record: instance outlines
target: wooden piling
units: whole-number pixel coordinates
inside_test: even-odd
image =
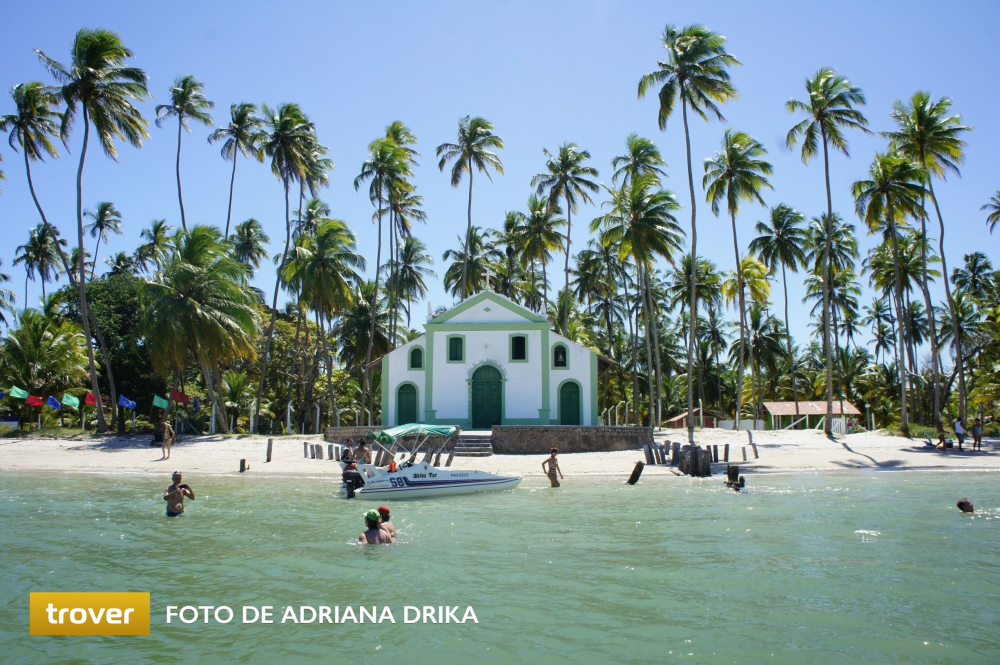
[[[712,455],[714,464],[719,462],[718,445],[713,443],[712,447],[713,454]]]
[[[759,459],[759,456],[757,448],[755,443],[751,443],[751,445],[755,459]]]
[[[742,453],[742,457],[744,462],[748,460],[747,455],[746,448],[744,445],[742,448],[741,446]]]
[[[638,461],[635,466],[630,476],[627,481],[627,484],[631,485],[635,485],[638,481],[645,465],[642,461]]]
[[[656,444],[653,444],[652,449],[653,456],[655,465],[659,465],[663,463],[662,457],[659,448]]]
[[[729,444],[725,444],[724,447],[724,462],[728,463],[729,461],[729,448],[730,448]]]
[[[644,444],[643,447],[644,455],[646,460],[645,464],[655,464],[655,462],[651,448],[649,444]]]
[[[676,467],[679,462],[681,446],[680,442],[672,442],[672,454],[671,465]]]
[[[270,463],[272,459],[273,443],[273,438],[269,438],[268,440],[266,452],[266,463]]]
[[[334,452],[336,461],[341,461],[342,457],[342,447],[338,444],[334,444]]]
[[[438,467],[440,467],[441,462],[442,452],[439,450],[436,455],[435,460],[433,466]]]
[[[445,465],[446,467],[450,467],[454,458],[455,452],[453,447],[450,452]]]
[[[305,458],[309,458],[309,449],[310,447],[308,442],[303,442],[303,446],[304,456]]]
[[[328,444],[328,459],[332,461],[332,460],[336,459],[334,457],[334,444]]]
[[[240,459],[240,466],[239,471],[240,473],[244,473],[245,471],[249,470],[246,459]]]

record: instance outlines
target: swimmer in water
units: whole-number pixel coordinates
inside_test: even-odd
[[[388,532],[380,528],[381,515],[378,510],[369,510],[365,515],[365,519],[367,530],[361,533],[359,537],[359,542],[363,544],[375,545],[382,544],[392,544],[392,538]]]
[[[552,448],[550,451],[550,457],[542,462],[543,471],[545,471],[550,481],[552,487],[560,487],[559,477],[560,478],[564,479],[556,459],[558,452],[558,448]],[[546,465],[548,466],[546,471]]]
[[[190,486],[182,482],[182,475],[179,471],[172,474],[173,484],[165,490],[163,497],[167,504],[166,513],[168,517],[173,517],[182,514],[184,510],[184,500],[185,496],[195,501],[195,496]]]
[[[967,498],[963,497],[956,504],[959,509],[964,513],[974,513],[974,507],[972,503]]]
[[[389,519],[391,518],[390,509],[386,506],[381,506],[377,509],[380,514],[381,519],[380,528],[388,533],[394,542],[396,538],[397,531]]]

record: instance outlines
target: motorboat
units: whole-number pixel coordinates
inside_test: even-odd
[[[444,468],[433,465],[433,460],[439,465],[441,455],[457,432],[456,428],[418,424],[409,424],[371,434],[376,464],[356,463],[357,471],[343,471],[342,489],[348,498],[360,497],[378,499],[399,499],[479,493],[515,489],[523,479],[523,475],[505,476],[481,471],[449,468],[452,458],[450,454]],[[436,449],[426,444],[433,435],[444,437],[444,443]],[[416,438],[416,444],[408,449],[402,443],[403,438]],[[424,460],[417,461],[419,452],[424,452]],[[346,469],[347,463],[340,461],[341,468]]]

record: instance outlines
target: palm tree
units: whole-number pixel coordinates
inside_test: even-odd
[[[436,277],[436,273],[431,269],[427,267],[433,263],[433,257],[427,253],[427,247],[420,239],[411,236],[404,239],[399,248],[398,256],[392,267],[396,283],[393,290],[405,304],[406,314],[406,324],[409,329],[411,318],[411,305],[420,298],[425,298],[427,294],[427,286],[424,277]]]
[[[374,218],[378,225],[378,239],[375,269],[375,278],[372,283],[374,290],[370,302],[379,302],[379,274],[381,270],[382,235],[382,221],[385,204],[392,193],[411,173],[411,155],[407,148],[399,145],[389,138],[380,138],[369,144],[369,158],[362,164],[361,171],[354,181],[355,191],[365,182],[369,180],[369,198],[376,210]],[[362,396],[361,410],[371,418],[374,409],[367,410],[366,406],[370,391],[369,378],[370,371],[367,367],[371,361],[371,356],[376,336],[373,328],[365,336],[368,345],[363,369],[361,390]],[[371,326],[376,326],[376,317],[365,318]]]
[[[697,266],[697,242],[696,207],[690,138],[687,115],[688,106],[705,121],[709,120],[709,112],[721,121],[725,121],[718,105],[738,98],[738,93],[731,83],[728,68],[741,63],[726,50],[726,37],[699,25],[691,25],[681,29],[669,23],[662,32],[661,41],[668,54],[667,60],[657,62],[657,70],[643,76],[638,85],[637,97],[642,98],[651,87],[660,85],[659,94],[658,126],[663,131],[678,99],[680,100],[684,130],[691,213],[691,262]],[[689,302],[691,321],[689,328],[687,381],[688,413],[694,412],[694,359],[697,329],[696,280],[692,280]],[[688,427],[689,443],[695,443],[693,418]]]
[[[11,89],[10,94],[17,112],[0,117],[0,131],[9,131],[8,143],[17,152],[19,145],[23,154],[30,193],[44,225],[50,226],[41,206],[34,188],[31,173],[31,161],[43,161],[46,155],[58,159],[58,153],[52,140],[59,132],[62,115],[52,108],[58,103],[58,95],[39,81],[16,85]],[[68,271],[70,266],[63,266]]]
[[[767,152],[763,145],[746,133],[727,129],[723,138],[721,151],[705,161],[703,183],[714,214],[719,215],[720,204],[724,199],[731,218],[736,269],[740,330],[740,349],[737,380],[737,385],[742,386],[746,337],[746,308],[743,292],[743,277],[736,225],[736,218],[741,201],[756,201],[764,206],[764,201],[760,193],[764,188],[772,188],[766,177],[772,173],[772,166],[761,158]],[[741,393],[738,393],[734,428],[739,429],[741,402]]]
[[[917,218],[925,214],[921,204],[921,198],[927,194],[927,190],[923,187],[924,173],[919,165],[907,159],[895,155],[877,153],[869,171],[869,179],[856,181],[852,186],[852,193],[855,199],[857,215],[866,223],[870,232],[876,232],[885,228],[891,242],[895,282],[895,305],[897,320],[900,326],[902,340],[908,339],[906,320],[902,313],[903,292],[899,264],[899,244],[896,223],[907,216]],[[905,436],[909,437],[909,430],[906,400],[907,381],[904,373],[900,382],[901,396],[901,430]]]
[[[636,176],[643,173],[649,173],[657,177],[666,177],[665,164],[659,150],[651,140],[641,137],[634,133],[626,137],[626,153],[611,158],[612,167],[616,169],[612,180],[616,182],[621,179],[623,183]]]
[[[214,107],[214,103],[205,98],[203,92],[203,84],[189,75],[176,78],[170,90],[171,103],[156,106],[156,126],[161,127],[163,120],[169,117],[176,117],[178,121],[178,134],[176,164],[176,173],[178,196],[183,231],[187,231],[186,220],[182,194],[180,168],[181,146],[183,130],[190,132],[189,119],[196,121],[207,126],[212,126],[212,118],[208,111]]]
[[[266,247],[271,240],[264,231],[262,224],[254,218],[250,218],[236,226],[232,237],[234,258],[250,267],[252,276],[254,270],[259,268],[263,260],[267,260],[268,254]]]
[[[491,229],[483,229],[474,226],[466,239],[458,236],[459,250],[449,249],[443,253],[442,260],[453,262],[445,271],[444,282],[446,290],[455,297],[461,298],[461,289],[463,274],[466,279],[466,286],[469,292],[478,292],[491,287],[487,279],[492,273],[494,280],[499,272],[497,268],[502,256],[495,242],[495,232]]]
[[[313,136],[314,128],[296,104],[286,103],[273,110],[266,105],[262,105],[263,121],[266,132],[262,145],[265,155],[271,158],[271,171],[282,183],[284,195],[286,236],[282,255],[277,267],[270,319],[262,361],[262,366],[255,403],[255,415],[250,424],[251,433],[256,431],[256,421],[266,380],[268,364],[277,314],[277,302],[281,286],[282,275],[288,258],[288,252],[291,242],[292,230],[289,193],[292,183],[303,180],[306,176],[306,166],[312,156]]]
[[[819,149],[818,142],[822,142],[827,201],[827,214],[831,219],[833,215],[828,153],[830,146],[848,156],[848,144],[843,132],[846,128],[857,128],[868,134],[867,119],[853,106],[866,104],[862,89],[851,85],[845,77],[836,75],[831,68],[822,68],[811,78],[805,80],[808,102],[791,99],[785,104],[789,112],[803,111],[808,117],[791,128],[786,136],[786,144],[791,150],[801,138],[801,159],[806,165]],[[824,342],[827,358],[827,413],[824,427],[827,435],[832,435],[833,407],[833,352],[830,343],[830,306],[829,295],[830,271],[828,261],[823,269],[823,278],[827,286],[824,298],[823,329]],[[828,244],[826,254],[832,250]]]
[[[256,296],[249,287],[249,268],[231,257],[230,246],[215,227],[194,225],[189,232],[179,235],[177,247],[154,278],[143,282],[139,291],[143,312],[139,326],[155,367],[166,375],[185,367],[187,358],[193,359],[201,370],[209,400],[216,408],[216,424],[224,432],[228,431],[220,366],[224,361],[252,358],[260,330],[260,322],[255,306]]]
[[[804,222],[804,215],[784,204],[780,204],[770,209],[769,223],[757,222],[755,230],[760,235],[750,242],[749,249],[774,273],[780,264],[784,297],[784,317],[788,357],[792,356],[788,306],[787,278],[786,269],[797,272],[800,265],[804,266],[806,258],[803,249],[806,238],[806,233],[802,226]],[[792,387],[796,410],[795,415],[799,415],[798,395],[796,385],[793,380]]]
[[[13,291],[0,285],[0,324],[9,325],[5,312],[13,312],[13,307],[16,300],[16,296]],[[10,282],[10,276],[0,270],[0,284],[5,284]],[[0,260],[0,267],[2,267],[2,260]]]
[[[968,292],[970,296],[978,300],[982,300],[986,297],[994,278],[993,265],[987,256],[981,252],[975,252],[964,255],[964,266],[953,271],[951,281],[957,289]]]
[[[438,166],[442,172],[448,163],[454,161],[451,173],[451,185],[456,188],[461,181],[463,172],[469,172],[469,185],[465,257],[471,254],[469,246],[472,238],[472,193],[474,168],[483,173],[492,181],[489,171],[490,167],[503,176],[503,165],[498,155],[488,149],[503,149],[504,145],[502,138],[492,132],[494,124],[483,118],[466,116],[459,120],[457,143],[443,143],[436,148],[436,156],[440,158]],[[463,263],[463,273],[460,299],[464,300],[468,296],[467,285],[468,265]]]
[[[146,264],[151,261],[156,264],[158,270],[162,267],[162,263],[165,256],[172,244],[171,233],[173,229],[164,219],[150,221],[149,227],[141,231],[140,238],[145,241],[137,247],[136,254],[138,259],[137,263],[145,269]]]
[[[891,141],[890,148],[918,163],[928,172],[927,185],[929,195],[934,204],[939,223],[939,247],[944,275],[948,274],[944,246],[945,229],[942,215],[933,187],[934,176],[944,179],[948,170],[959,175],[959,165],[963,163],[965,142],[959,136],[973,128],[961,124],[960,115],[948,115],[952,102],[947,96],[933,102],[929,93],[918,90],[906,105],[896,100],[890,114],[897,126],[895,131],[882,134]],[[940,419],[941,397],[940,375],[937,366],[940,362],[933,308],[928,285],[926,243],[922,243],[922,287],[926,308],[930,316],[930,337],[931,353],[935,363],[934,380],[934,422],[939,432],[943,431]],[[966,418],[966,395],[963,357],[959,353],[956,361],[958,369],[960,417]],[[955,314],[951,300],[950,287],[945,279],[946,296],[954,320]],[[922,235],[926,238],[926,217],[920,217]],[[961,331],[959,330],[959,347],[961,344]]]
[[[142,139],[148,137],[146,121],[132,102],[149,96],[146,74],[141,69],[125,66],[133,54],[113,31],[81,29],[75,36],[71,51],[71,62],[68,68],[35,49],[43,64],[62,85],[60,93],[67,105],[62,117],[61,132],[63,140],[67,140],[78,111],[83,114],[84,134],[76,180],[77,199],[76,203],[79,263],[75,268],[78,274],[76,280],[80,298],[81,318],[86,339],[91,339],[90,313],[85,293],[83,199],[82,179],[92,122],[105,154],[117,159],[116,138],[141,148]],[[107,428],[98,384],[96,364],[92,345],[87,344],[92,391],[97,399],[98,430],[103,433]]]
[[[95,211],[85,211],[84,215],[94,220],[87,228],[93,238],[97,239],[94,256],[94,265],[91,271],[91,280],[93,280],[101,241],[107,242],[109,233],[121,236],[121,227],[122,221],[120,213],[111,202],[98,202]]]
[[[589,193],[598,191],[598,185],[587,177],[595,177],[599,174],[595,168],[583,165],[584,161],[590,158],[590,152],[580,149],[576,144],[567,142],[558,147],[557,155],[545,149],[547,173],[538,174],[533,177],[531,183],[539,195],[547,190],[550,203],[554,205],[561,195],[565,202],[567,231],[565,235],[565,290],[569,292],[569,261],[571,254],[571,242],[572,214],[577,208],[578,202],[593,203]],[[566,329],[569,312],[569,298],[564,302],[562,328]]]
[[[66,241],[58,238],[53,228],[43,223],[36,226],[30,233],[28,242],[17,247],[13,265],[23,265],[26,273],[25,288],[25,307],[27,311],[27,286],[28,280],[34,281],[36,272],[41,281],[43,301],[45,297],[45,284],[56,279],[59,274],[59,247],[66,245]]]
[[[983,205],[980,210],[989,212],[986,222],[992,234],[995,227],[1000,221],[1000,190],[997,190],[994,195],[990,198],[989,202]]]
[[[2,343],[3,362],[0,366],[0,378],[5,384],[21,386],[33,394],[44,395],[58,394],[62,391],[74,387],[87,376],[87,358],[85,348],[89,344],[77,323],[54,317],[50,317],[35,309],[27,309],[19,318],[15,328],[9,330]]]
[[[594,220],[591,225],[591,232],[601,229],[601,242],[607,246],[617,247],[619,260],[631,258],[637,269],[638,284],[637,289],[641,295],[647,359],[655,363],[654,371],[648,372],[649,396],[649,415],[660,425],[660,346],[651,342],[659,338],[649,273],[657,256],[673,265],[675,255],[679,252],[683,234],[673,214],[680,206],[671,192],[659,188],[655,175],[646,173],[631,179],[630,183],[614,188],[604,186],[611,199],[605,203],[610,211]],[[654,372],[656,382],[654,391]]]
[[[522,269],[530,266],[533,271],[535,265],[540,264],[542,268],[543,301],[542,311],[548,313],[548,293],[547,265],[551,258],[551,252],[562,246],[564,235],[558,230],[567,224],[566,220],[559,216],[562,211],[557,203],[552,203],[548,197],[531,194],[528,199],[526,212],[521,223],[515,232],[513,243],[521,259]]]
[[[264,159],[264,154],[261,146],[266,136],[263,130],[263,121],[258,115],[258,109],[255,104],[244,102],[231,105],[231,121],[227,126],[216,129],[207,139],[210,144],[222,140],[221,155],[224,160],[233,162],[229,194],[229,202],[227,210],[227,220],[224,235],[228,239],[231,219],[237,156],[242,153],[245,158],[252,158],[262,163]]]

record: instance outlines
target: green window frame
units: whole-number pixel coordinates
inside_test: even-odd
[[[465,350],[466,344],[465,335],[458,334],[446,335],[446,362],[450,363],[465,364]],[[459,358],[455,359],[453,352],[456,348],[459,352]]]
[[[424,362],[425,355],[423,347],[419,346],[415,346],[409,350],[407,356],[408,360],[407,364],[408,370],[421,371],[425,370],[425,360]],[[418,362],[414,362],[414,355],[419,354]]]
[[[566,344],[560,342],[553,345],[551,357],[552,357],[551,366],[553,370],[570,370],[569,349]],[[564,364],[562,365],[557,364],[558,349],[562,349],[563,353]]]
[[[509,335],[509,363],[525,363],[529,362],[529,357],[528,346],[529,340],[528,335],[521,333],[514,333]],[[523,358],[515,358],[515,340],[518,339],[523,340]]]

